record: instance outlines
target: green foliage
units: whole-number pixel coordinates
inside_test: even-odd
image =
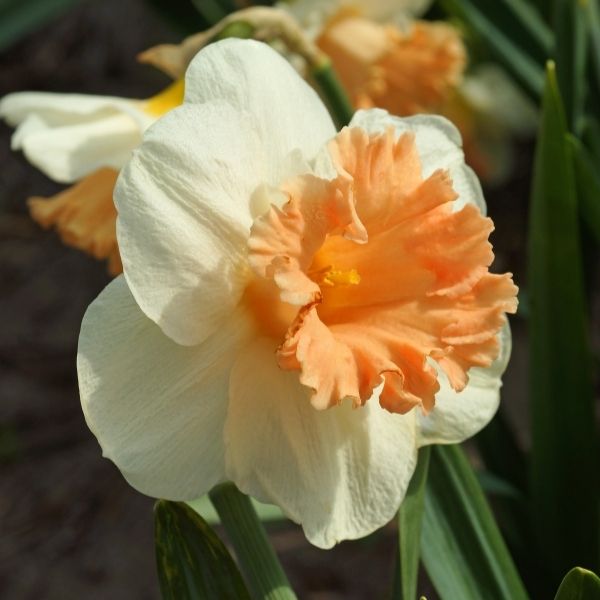
[[[597,537],[598,525],[597,498],[597,458],[595,441],[591,360],[587,337],[577,202],[571,147],[567,141],[567,127],[553,64],[549,62],[543,101],[543,110],[536,152],[531,200],[529,269],[531,302],[530,334],[531,338],[531,358],[530,373],[533,446],[532,450],[531,509],[542,559],[556,573],[563,572],[574,562],[588,566],[597,564]]]
[[[461,19],[477,34],[483,39],[496,60],[506,68],[532,98],[537,99],[541,94],[543,87],[543,59],[547,57],[552,44],[552,34],[534,10],[521,0],[440,0],[447,12]]]
[[[580,129],[584,105],[586,88],[587,27],[586,20],[588,3],[570,0],[555,0],[555,26],[556,38],[555,57],[558,86],[561,91],[568,126],[571,131],[576,131]]]
[[[425,496],[425,510],[421,538],[422,558],[426,569],[442,600],[482,600],[516,600],[528,598],[527,594],[506,547],[482,490],[464,452],[459,446],[434,446],[432,450]]]
[[[578,139],[573,136],[569,136],[568,139],[573,154],[575,170],[577,191],[579,203],[579,208],[581,215],[595,239],[597,245],[600,245],[600,173],[594,166],[593,160],[585,148]]]
[[[165,600],[208,600],[217,598],[225,600],[249,600],[250,598],[238,569],[224,545],[206,522],[188,506],[183,503],[160,500],[155,505],[155,541],[158,575],[162,595]]]
[[[0,51],[5,49],[25,35],[43,26],[80,2],[80,0],[0,0]]]
[[[238,490],[233,483],[224,483],[214,488],[209,494],[211,500],[230,539],[254,597],[267,600],[295,600],[296,596],[291,587],[249,498]]]
[[[399,537],[398,557],[399,561],[395,575],[394,588],[394,598],[400,600],[412,600],[416,599],[418,578],[420,541],[422,520],[424,510],[425,490],[428,475],[431,447],[424,447],[419,450],[418,463],[410,483],[404,500],[400,508],[398,517]]]
[[[554,600],[600,600],[600,580],[593,572],[577,567],[568,572],[564,578],[556,595]]]

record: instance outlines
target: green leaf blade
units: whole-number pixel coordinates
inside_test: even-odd
[[[479,600],[483,598],[494,600],[526,600],[528,596],[496,524],[492,513],[474,473],[462,449],[458,446],[437,446],[432,449],[425,498],[425,513],[423,522],[421,546],[424,565],[441,598],[445,600]]]
[[[555,600],[600,600],[600,578],[590,571],[578,567],[571,570],[564,578],[555,596]]]
[[[24,36],[42,27],[48,22],[58,17],[82,0],[4,0],[0,5],[0,51],[4,50]]]
[[[590,231],[594,236],[596,242],[600,247],[600,175],[594,165],[592,160],[581,143],[574,136],[569,136],[569,141],[573,154],[576,178],[576,182],[580,211],[582,217],[588,226]]]
[[[158,575],[162,596],[166,600],[196,600],[214,598],[221,598],[225,600],[250,600],[250,596],[235,563],[223,544],[205,521],[189,507],[183,503],[160,500],[155,504],[155,543]]]
[[[555,55],[558,83],[564,103],[564,108],[569,129],[574,132],[579,131],[582,122],[586,90],[587,47],[588,37],[587,12],[586,3],[574,0],[556,0],[555,11],[555,24],[556,38]]]
[[[410,482],[407,492],[399,511],[398,520],[399,529],[398,552],[399,562],[395,576],[394,598],[401,600],[415,600],[417,593],[420,542],[422,521],[424,510],[426,484],[428,473],[431,447],[427,446],[420,449],[418,459],[417,467]]]
[[[597,536],[589,533],[598,530],[597,494],[598,458],[595,440],[591,356],[588,341],[577,201],[571,149],[567,142],[567,127],[553,64],[549,62],[534,167],[531,201],[529,244],[529,282],[531,298],[530,334],[531,352],[530,381],[531,386],[532,442],[531,470],[532,520],[543,560],[556,574],[565,572],[573,563],[594,566],[598,555]]]
[[[547,56],[546,48],[541,47],[533,53],[520,46],[512,36],[521,28],[514,26],[515,21],[513,16],[507,15],[507,2],[492,1],[476,2],[472,0],[442,0],[442,4],[448,12],[464,20],[486,43],[489,49],[500,63],[506,68],[532,98],[536,100],[540,97],[543,89],[543,71],[540,61],[534,57]],[[531,36],[524,35],[519,39],[526,40],[532,40]],[[507,20],[513,22],[512,26],[500,24]],[[546,29],[541,22],[540,27]]]

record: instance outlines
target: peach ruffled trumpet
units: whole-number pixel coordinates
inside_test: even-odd
[[[303,527],[309,541],[323,548],[371,533],[392,518],[406,493],[420,445],[459,442],[480,430],[497,410],[501,377],[511,349],[504,313],[516,310],[516,289],[509,276],[489,274],[493,254],[487,239],[492,228],[477,180],[465,163],[456,129],[441,117],[396,118],[381,110],[359,111],[348,128],[337,134],[323,103],[282,57],[267,46],[253,41],[223,40],[201,51],[187,69],[185,102],[151,127],[117,181],[118,235],[124,270],[89,307],[82,325],[77,361],[83,413],[104,451],[136,489],[156,497],[191,501],[225,479],[262,501],[274,503]]]

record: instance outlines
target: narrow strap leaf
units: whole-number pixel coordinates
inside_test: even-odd
[[[568,572],[561,584],[555,597],[555,600],[600,600],[600,578],[590,571],[577,567]]]
[[[569,129],[573,132],[579,131],[582,125],[582,120],[586,90],[586,64],[588,40],[587,11],[583,2],[572,0],[556,0],[555,9],[555,27],[556,35],[555,58],[558,82],[564,104],[564,108]]]
[[[440,0],[448,12],[464,20],[486,43],[497,59],[515,78],[532,98],[536,100],[540,98],[543,88],[543,71],[541,65],[529,54],[515,43],[511,36],[514,29],[509,28],[505,29],[499,26],[493,11],[503,8],[503,3],[496,0],[495,4],[485,10],[477,3],[470,0]]]
[[[579,203],[579,207],[581,215],[594,236],[596,242],[600,247],[600,175],[594,165],[586,150],[578,140],[573,136],[569,135],[568,140],[573,153],[576,179],[576,184]]]
[[[59,16],[82,0],[3,0],[0,4],[0,51],[4,50],[23,36]]]
[[[482,600],[523,600],[529,598],[498,528],[490,508],[467,458],[459,446],[437,446],[432,448],[425,497],[425,510],[422,531],[421,552],[424,565],[442,600]]]
[[[250,600],[250,596],[234,562],[224,545],[206,522],[186,504],[159,500],[155,505],[155,544],[158,575],[162,596],[165,600],[208,600],[216,598],[227,600]]]
[[[429,466],[431,448],[427,446],[420,449],[417,466],[411,480],[404,500],[400,508],[398,518],[399,535],[398,562],[394,578],[394,586],[393,599],[398,600],[415,600],[417,593],[422,518],[424,510],[425,490]]]
[[[563,573],[574,564],[595,565],[598,555],[598,529],[598,476],[600,472],[594,426],[594,399],[591,372],[591,354],[588,340],[579,227],[579,217],[571,148],[566,141],[567,127],[553,63],[548,63],[542,113],[535,158],[531,202],[529,243],[529,283],[531,299],[530,335],[531,351],[530,372],[532,429],[531,480],[532,522],[537,534],[538,548],[543,562],[555,573]]]

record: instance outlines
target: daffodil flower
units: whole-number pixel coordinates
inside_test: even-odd
[[[516,289],[509,276],[488,273],[493,254],[487,238],[492,228],[476,177],[464,163],[458,131],[442,117],[396,118],[381,110],[359,111],[348,128],[338,133],[320,99],[283,58],[263,43],[227,39],[201,50],[187,70],[184,103],[151,126],[117,181],[118,232],[124,270],[90,306],[82,324],[78,360],[81,400],[87,423],[112,461],[135,488],[154,497],[191,501],[227,479],[257,499],[279,505],[291,519],[301,524],[309,541],[323,548],[373,532],[392,518],[403,499],[416,462],[417,449],[425,444],[459,442],[480,430],[497,411],[501,378],[511,349],[505,314],[516,310]]]
[[[22,150],[28,160],[50,178],[61,183],[78,183],[68,189],[50,198],[30,198],[29,205],[33,219],[45,228],[55,227],[65,243],[86,251],[98,258],[108,258],[110,271],[115,274],[122,270],[115,234],[116,212],[111,198],[118,171],[130,157],[132,150],[140,144],[144,130],[166,112],[181,103],[183,96],[183,80],[174,83],[152,98],[144,100],[92,95],[21,92],[7,95],[0,102],[0,117],[16,128],[11,145],[13,150]]]
[[[357,108],[381,107],[397,115],[406,116],[425,112],[438,114],[461,82],[466,62],[466,52],[458,31],[448,23],[415,20],[431,3],[420,0],[393,2],[386,0],[367,1],[363,0],[327,0],[321,3],[310,0],[291,0],[280,5],[299,19],[320,49],[328,55]]]
[[[402,2],[354,0],[291,0],[279,4],[299,19],[321,50],[328,54],[355,106],[359,108],[381,107],[397,115],[406,116],[425,112],[441,114],[450,119],[461,131],[467,161],[487,183],[502,182],[510,172],[512,164],[511,137],[530,135],[536,127],[535,109],[504,73],[495,65],[482,65],[466,74],[467,54],[458,30],[447,23],[418,20],[431,3],[425,0],[406,0]]]

